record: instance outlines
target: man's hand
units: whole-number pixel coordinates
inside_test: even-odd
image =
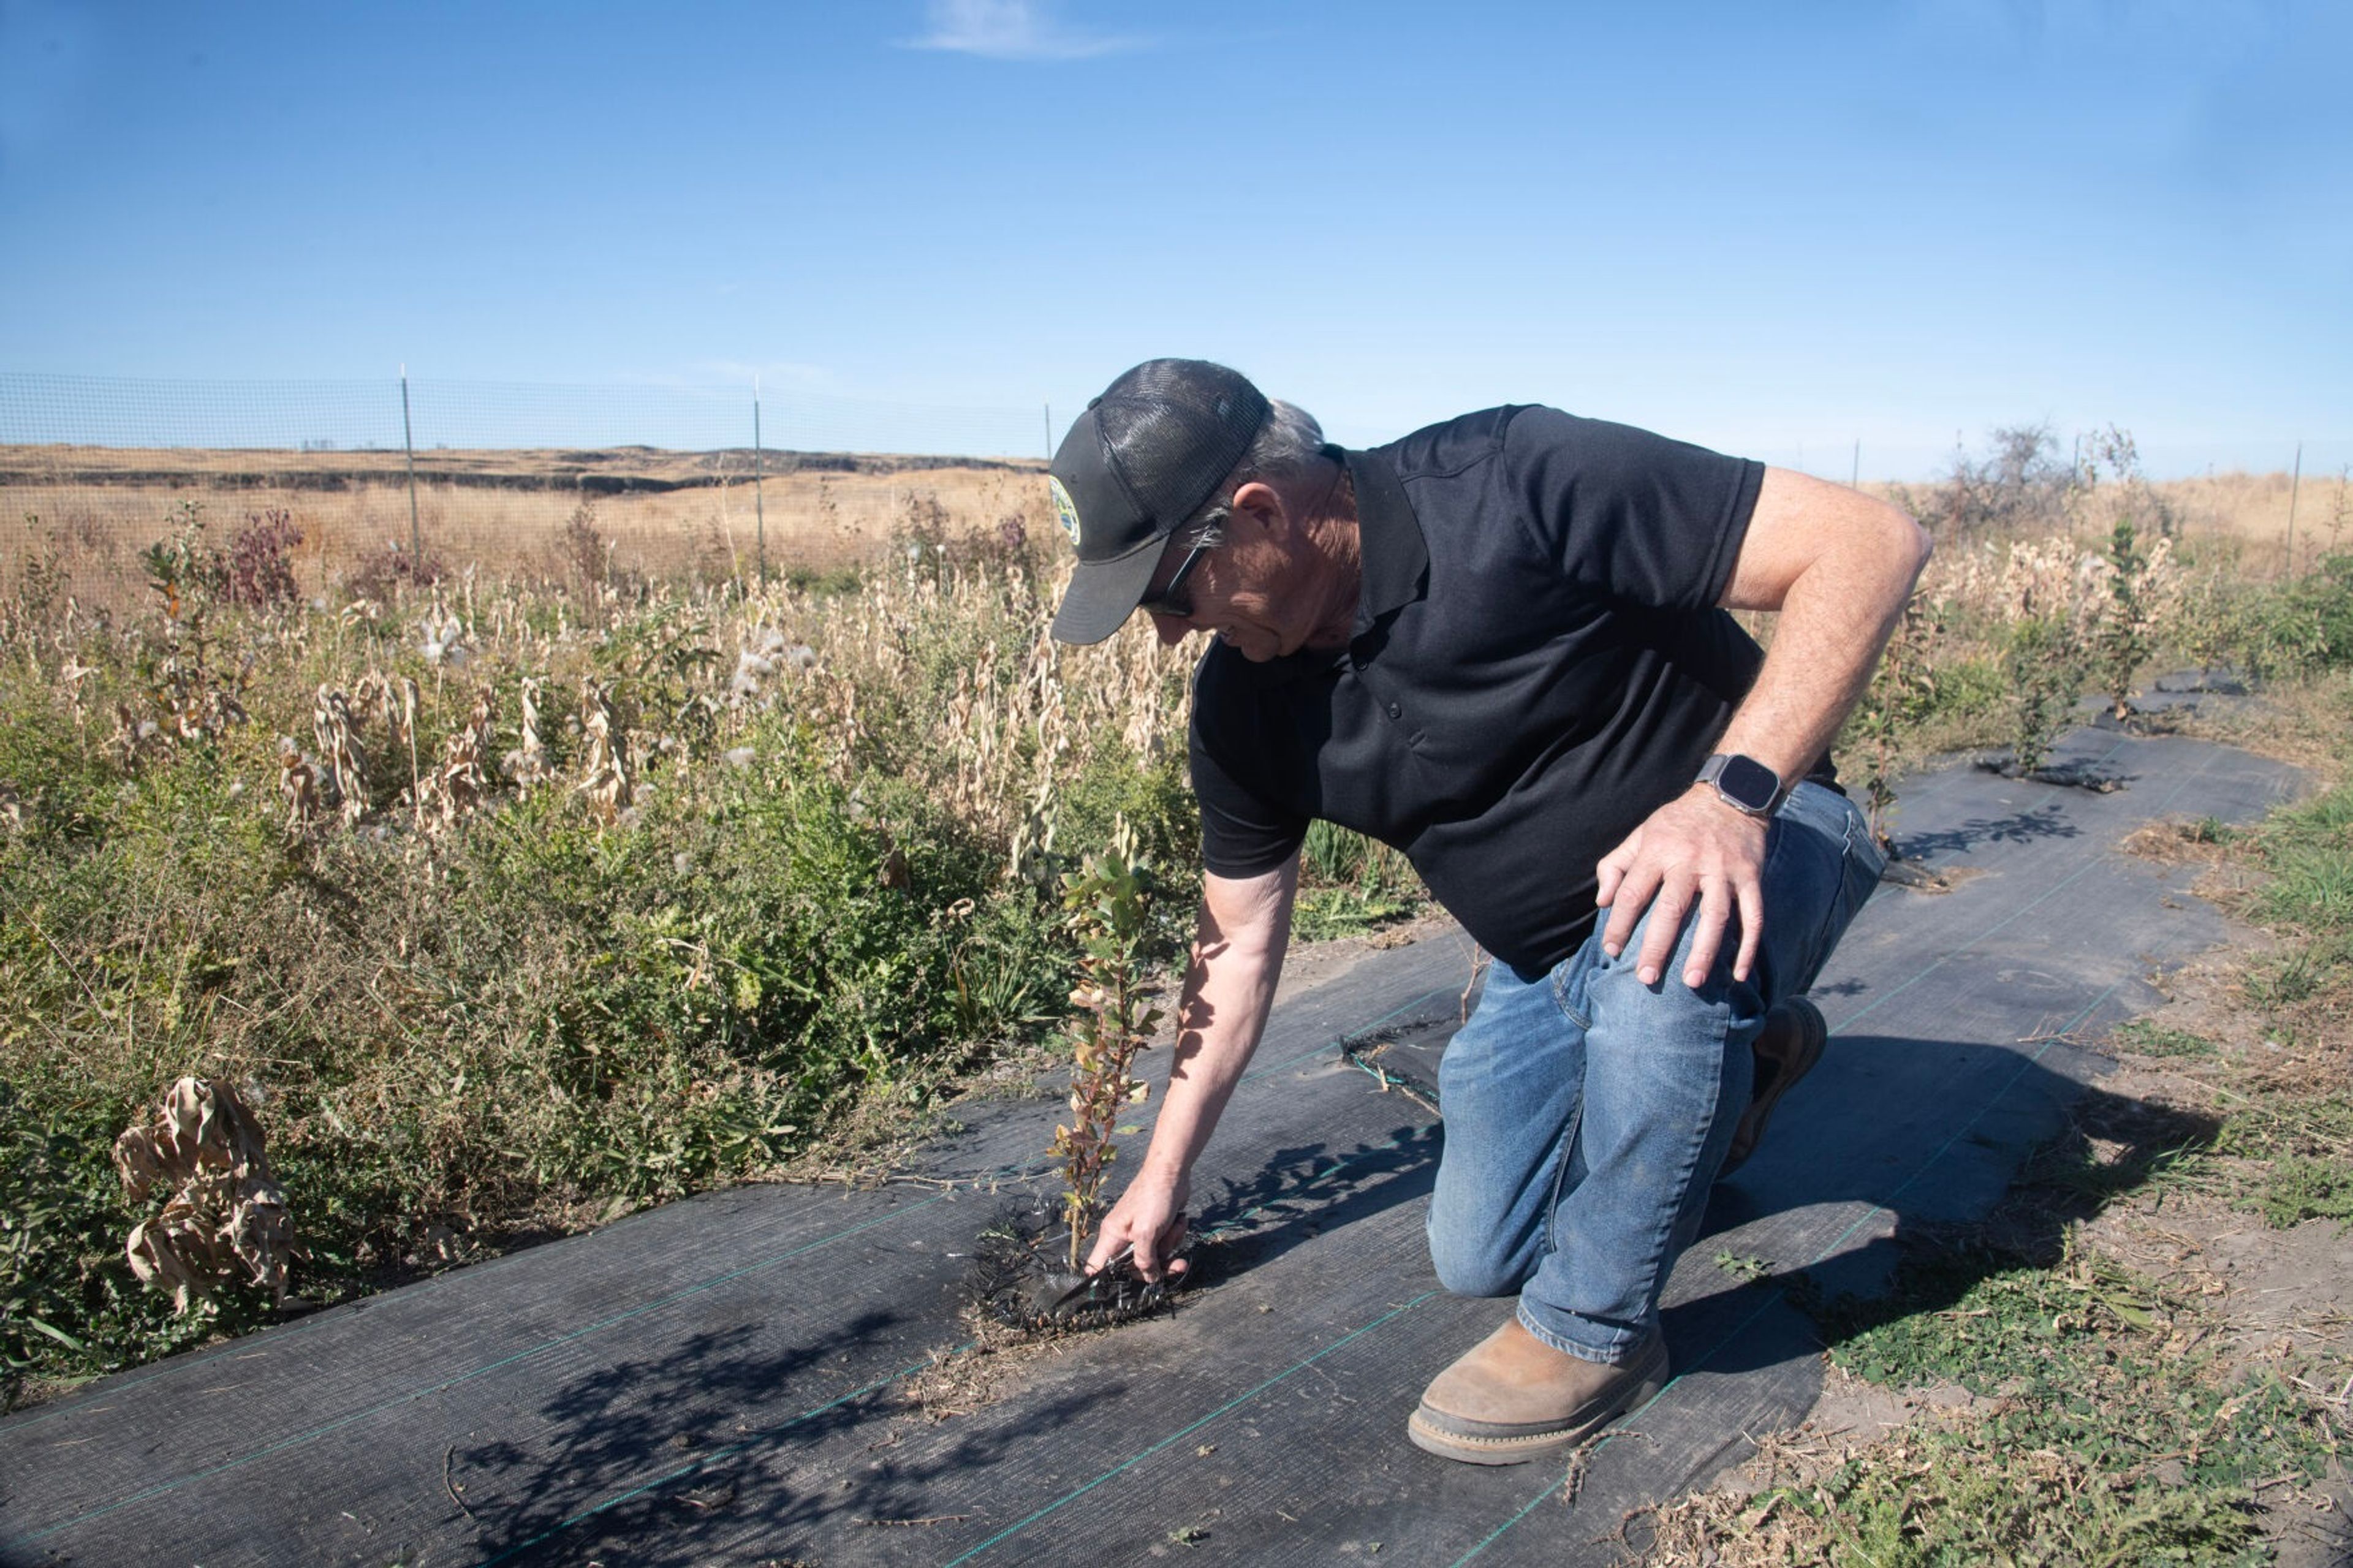
[[[1185,1236],[1190,1171],[1254,1050],[1268,1016],[1287,941],[1299,866],[1295,855],[1280,868],[1244,879],[1207,874],[1193,952],[1176,1011],[1178,1032],[1170,1075],[1149,1146],[1135,1177],[1104,1220],[1089,1255],[1088,1273],[1100,1270],[1124,1246],[1134,1245],[1133,1260],[1142,1277],[1152,1281],[1186,1267],[1169,1260]]]
[[[1637,963],[1638,978],[1646,985],[1657,984],[1664,973],[1687,915],[1697,919],[1683,982],[1695,989],[1704,984],[1722,948],[1725,924],[1737,916],[1740,936],[1732,974],[1746,981],[1758,948],[1764,915],[1761,879],[1767,837],[1767,825],[1722,802],[1708,786],[1697,786],[1660,808],[1599,863],[1597,905],[1610,911],[1603,935],[1605,952],[1616,958],[1648,909],[1652,914]]]
[[[1087,1274],[1098,1273],[1123,1247],[1134,1244],[1133,1263],[1146,1281],[1158,1281],[1164,1273],[1181,1275],[1188,1266],[1184,1259],[1171,1258],[1187,1235],[1187,1222],[1185,1208],[1189,1193],[1189,1179],[1181,1173],[1173,1177],[1146,1169],[1130,1184],[1102,1224],[1085,1266]]]

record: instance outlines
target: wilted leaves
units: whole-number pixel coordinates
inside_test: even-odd
[[[124,1247],[129,1263],[142,1284],[171,1292],[183,1314],[241,1267],[256,1285],[267,1286],[282,1301],[291,1224],[283,1192],[270,1176],[259,1122],[237,1089],[227,1082],[184,1077],[174,1085],[148,1122],[127,1131],[115,1142],[114,1159],[127,1198],[135,1205],[164,1194],[161,1210],[134,1226]]]

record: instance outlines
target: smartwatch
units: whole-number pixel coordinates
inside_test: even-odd
[[[1743,753],[1716,753],[1707,758],[1694,783],[1712,784],[1722,802],[1753,817],[1768,818],[1784,796],[1781,780],[1776,771]]]

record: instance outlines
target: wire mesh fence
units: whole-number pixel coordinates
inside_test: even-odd
[[[605,551],[613,565],[651,577],[831,574],[869,556],[905,526],[955,531],[1043,521],[1042,457],[1054,433],[1050,411],[871,402],[744,384],[590,384],[412,380],[233,382],[108,378],[0,372],[0,503],[15,526],[0,527],[0,569],[39,551],[65,565],[85,604],[125,603],[141,593],[146,548],[195,524],[223,539],[254,526],[291,527],[300,536],[293,565],[306,595],[473,570],[497,576],[563,576],[583,548]]]

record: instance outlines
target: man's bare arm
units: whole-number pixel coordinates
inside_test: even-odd
[[[1159,1278],[1167,1256],[1182,1241],[1190,1171],[1260,1041],[1286,951],[1298,871],[1296,857],[1278,870],[1245,879],[1206,875],[1197,932],[1178,1007],[1179,1030],[1169,1083],[1143,1165],[1102,1225],[1091,1250],[1088,1270],[1099,1268],[1123,1246],[1134,1243],[1135,1265],[1147,1279]]]
[[[1863,690],[1930,552],[1927,535],[1903,511],[1850,489],[1786,470],[1768,468],[1723,604],[1728,608],[1778,611],[1781,616],[1764,666],[1717,747],[1754,757],[1792,784],[1827,747]],[[1609,910],[1603,945],[1613,956],[1623,949],[1646,908],[1656,907],[1636,968],[1645,984],[1660,980],[1687,914],[1698,917],[1683,981],[1704,984],[1736,914],[1741,936],[1732,972],[1745,980],[1754,962],[1763,924],[1761,876],[1766,826],[1725,806],[1706,786],[1697,786],[1663,806],[1599,863],[1598,902]]]
[[[1764,666],[1718,746],[1764,762],[1790,783],[1823,753],[1862,691],[1930,554],[1929,536],[1905,512],[1843,487],[1786,470],[1768,468],[1751,524],[1722,602],[1726,608],[1779,612],[1780,618]]]

